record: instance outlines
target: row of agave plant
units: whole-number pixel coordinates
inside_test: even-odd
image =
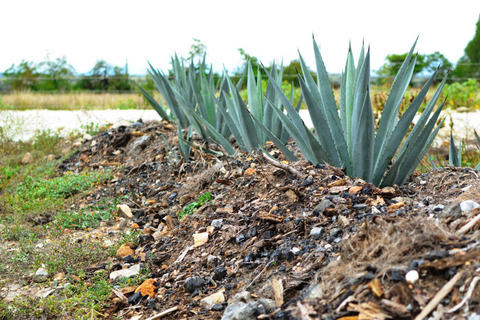
[[[293,91],[289,99],[282,90],[282,67],[262,68],[268,79],[266,90],[262,89],[262,75],[259,71],[256,77],[249,63],[245,75],[236,85],[225,71],[220,82],[216,86],[211,72],[205,72],[204,63],[200,64],[200,71],[196,72],[193,61],[187,69],[177,56],[172,58],[174,80],[170,80],[166,74],[150,66],[149,72],[168,107],[164,106],[143,89],[143,93],[152,106],[164,120],[173,120],[177,121],[179,138],[183,137],[182,128],[187,132],[186,139],[179,139],[179,147],[187,160],[191,144],[189,140],[194,132],[202,138],[218,143],[230,154],[237,152],[231,142],[233,137],[241,151],[250,151],[263,146],[267,140],[272,141],[290,161],[298,160],[285,144],[289,138],[293,139],[305,158],[313,164],[327,163],[346,170],[348,176],[357,177],[379,186],[401,185],[409,178],[427,151],[443,122],[436,124],[445,101],[434,111],[446,78],[442,81],[411,131],[407,134],[414,117],[432,85],[438,70],[434,72],[417,96],[399,119],[398,114],[401,103],[412,77],[416,61],[414,51],[416,40],[394,80],[376,130],[370,95],[370,52],[363,47],[356,65],[350,46],[342,80],[338,107],[333,93],[332,88],[318,45],[313,38],[314,53],[316,62],[316,81],[308,69],[302,56],[299,54],[302,72],[298,74],[302,97],[296,104],[293,100]],[[303,98],[313,123],[313,131],[306,126],[299,113]],[[247,82],[247,103],[242,100],[239,90],[245,78]]]

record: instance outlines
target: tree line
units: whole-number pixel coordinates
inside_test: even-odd
[[[74,68],[67,61],[65,57],[61,57],[54,60],[48,59],[45,61],[38,63],[23,60],[17,65],[13,65],[3,72],[0,87],[0,91],[26,91],[24,90],[37,91],[65,92],[74,91],[130,91],[134,89],[128,71],[128,64],[124,67],[114,66],[108,63],[104,60],[98,60],[93,67],[88,73],[78,75]]]

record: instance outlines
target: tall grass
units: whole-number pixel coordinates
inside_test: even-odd
[[[12,93],[0,95],[0,109],[22,110],[35,109],[64,110],[72,110],[85,109],[89,110],[96,109],[147,109],[151,108],[140,93],[49,93],[21,92],[14,92]]]

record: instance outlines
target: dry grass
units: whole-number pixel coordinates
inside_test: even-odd
[[[15,93],[5,94],[0,96],[0,109],[11,109],[16,110],[37,109],[61,110],[96,109],[147,109],[151,108],[140,93],[45,93],[23,92],[13,92]]]

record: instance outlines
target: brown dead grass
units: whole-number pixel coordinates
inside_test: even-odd
[[[0,97],[2,105],[6,108],[12,108],[15,110],[38,109],[61,110],[92,109],[144,109],[151,108],[140,93],[50,93],[20,92],[13,92],[13,93],[1,95]]]

